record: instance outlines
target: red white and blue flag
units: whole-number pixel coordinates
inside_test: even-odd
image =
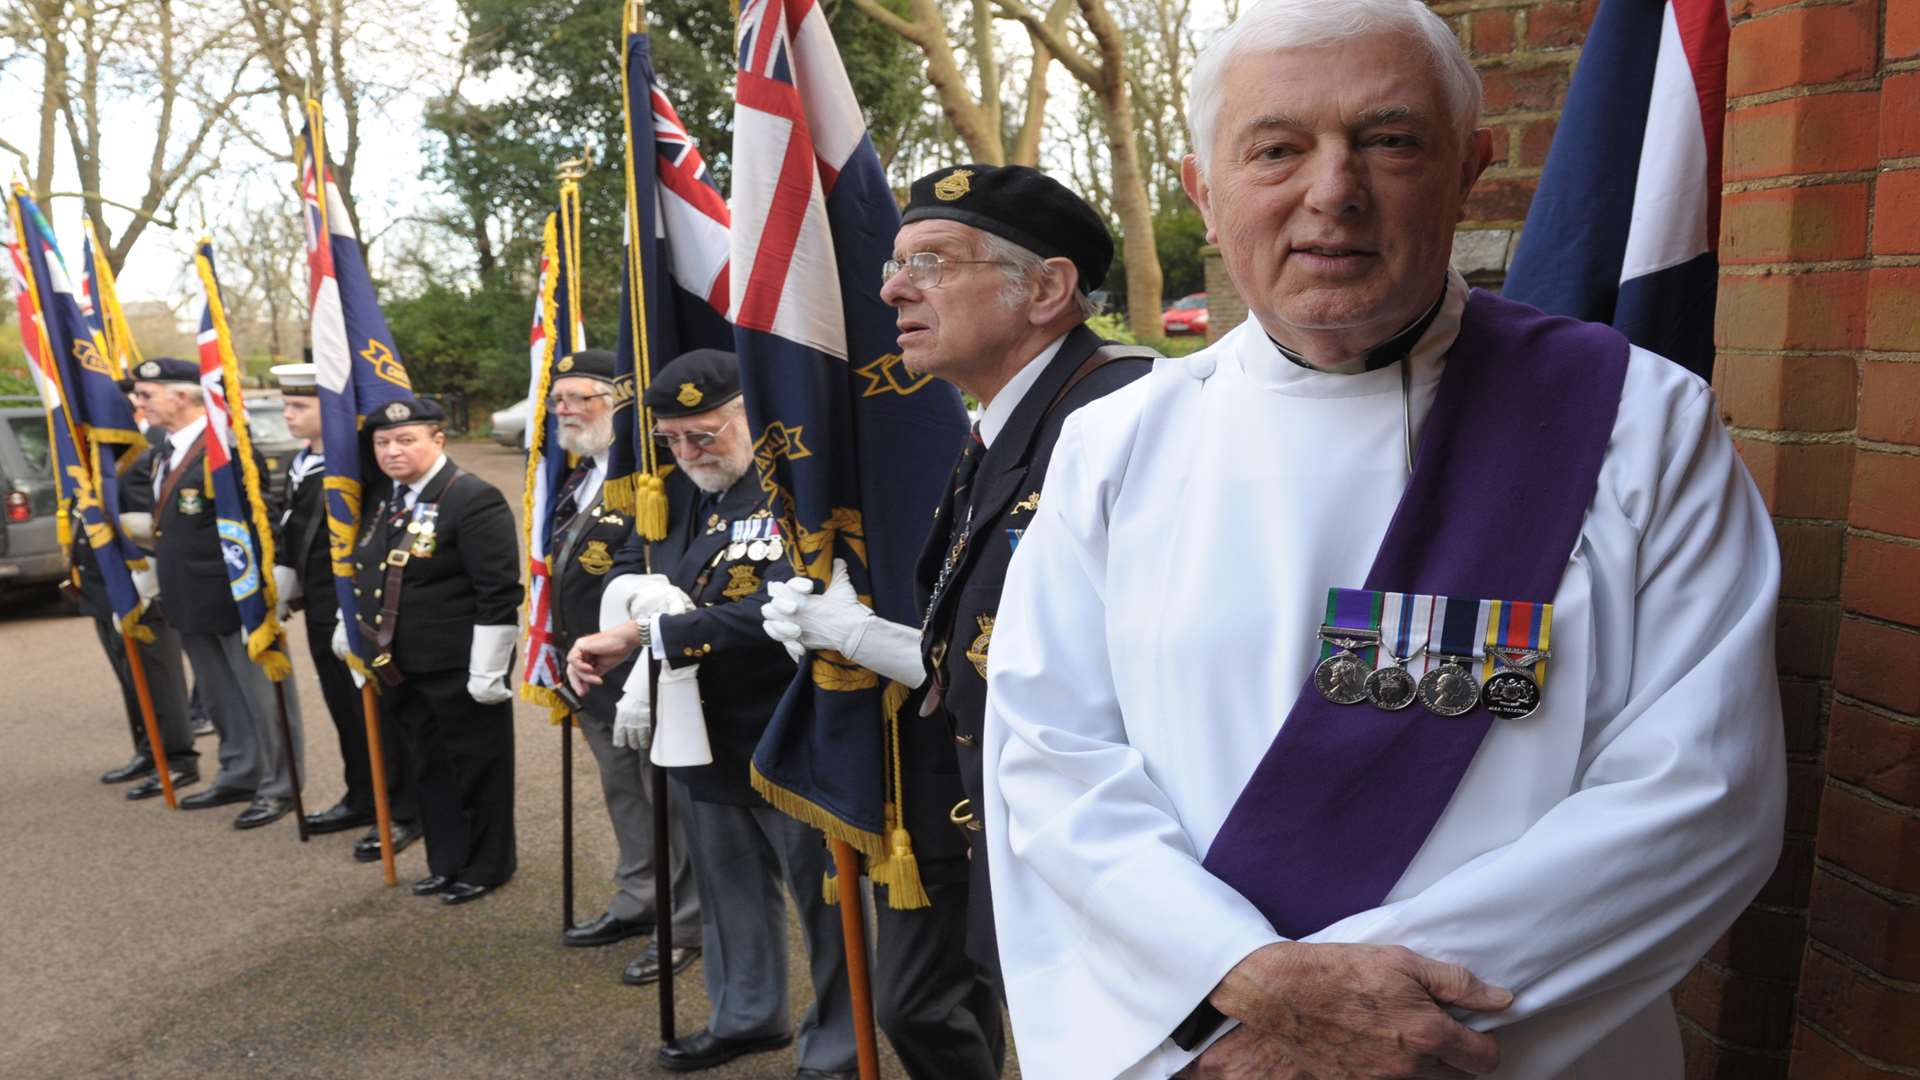
[[[1709,378],[1712,371],[1724,116],[1729,27],[1725,0],[1602,0],[1585,44],[1561,120],[1504,289],[1505,295],[1551,312],[1614,325],[1636,343]]]
[[[914,624],[913,567],[968,424],[957,393],[948,383],[907,373],[898,354],[893,311],[878,298],[882,265],[890,256],[900,217],[825,17],[816,0],[749,0],[741,5],[733,156],[732,313],[757,466],[797,571],[825,583],[837,558],[846,561],[854,587],[886,619]],[[774,805],[867,853],[873,878],[890,885],[894,906],[913,906],[918,880],[893,787],[898,714],[905,692],[834,652],[816,652],[785,695],[754,755],[752,783]]]

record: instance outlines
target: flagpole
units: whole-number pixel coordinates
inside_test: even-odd
[[[279,724],[286,751],[285,755],[291,781],[297,836],[300,843],[307,843],[310,839],[304,807],[301,777],[296,756],[285,686],[285,678],[272,681],[275,691]],[[277,636],[277,645],[282,655],[289,655],[284,630]]]
[[[150,689],[134,635],[130,628],[122,631],[122,637],[132,680],[134,684],[148,742],[167,807],[178,810],[178,805],[170,768],[156,720]]]
[[[573,730],[577,723],[577,714],[569,707],[560,724],[562,775],[562,882],[563,932],[575,927],[573,776]],[[558,228],[559,253],[549,272],[558,275],[577,274],[579,258],[579,205],[578,184],[591,166],[590,154],[561,162],[556,171],[560,186],[560,206]],[[568,298],[567,310],[557,315],[564,320],[568,339],[577,350],[579,343],[575,338],[581,324],[579,282],[571,279],[564,282]],[[557,326],[548,326],[548,357],[561,329]]]
[[[392,839],[391,813],[378,708],[375,690],[370,679],[362,684],[362,703],[366,736],[368,743],[371,780],[374,790],[376,817],[385,884],[390,887],[397,885],[394,849]]]

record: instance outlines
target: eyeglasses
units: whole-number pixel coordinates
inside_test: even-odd
[[[555,393],[548,397],[547,404],[549,410],[558,410],[563,404],[571,411],[581,411],[587,408],[588,404],[592,401],[610,396],[608,392],[603,392],[588,394],[566,393]]]
[[[702,450],[708,449],[724,432],[724,428],[715,430],[696,430],[683,433],[675,433],[653,432],[652,438],[656,445],[671,450],[683,441]]]
[[[932,252],[917,252],[909,255],[903,260],[889,259],[882,266],[882,286],[904,271],[910,284],[919,289],[931,289],[942,283],[945,265],[1008,265],[1005,260],[977,260],[948,258]]]

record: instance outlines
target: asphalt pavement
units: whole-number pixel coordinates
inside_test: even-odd
[[[423,844],[398,857],[400,888],[385,888],[378,864],[355,864],[349,852],[358,830],[298,842],[292,818],[246,833],[230,827],[241,806],[170,812],[160,799],[131,804],[97,775],[125,761],[131,749],[119,691],[89,622],[43,596],[0,600],[0,986],[0,1077],[639,1077],[671,1075],[653,1063],[660,1042],[658,989],[624,987],[619,975],[644,940],[586,951],[561,947],[561,734],[534,705],[516,705],[518,876],[491,897],[455,909],[409,894],[406,884],[426,874]],[[603,910],[615,854],[591,755],[576,734],[573,747],[577,914],[584,921]],[[309,811],[330,806],[344,790],[338,750],[296,615],[288,634],[306,717],[305,799]],[[451,448],[456,461],[502,488],[518,514],[524,467],[519,451],[468,441]],[[790,1077],[795,1065],[790,1051],[751,1056],[698,1075],[718,1078]],[[697,964],[677,981],[676,1030],[689,1034],[705,1024],[707,1004]],[[789,980],[796,1021],[811,999],[797,929],[790,933]],[[202,775],[211,778],[216,740],[201,737]],[[904,1076],[882,1039],[885,1076]]]

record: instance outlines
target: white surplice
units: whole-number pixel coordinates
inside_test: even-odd
[[[1318,658],[1317,631],[1329,586],[1361,587],[1407,480],[1399,370],[1334,375],[1292,365],[1251,320],[1214,345],[1080,410],[1064,426],[1039,510],[1010,567],[993,640],[984,743],[987,830],[999,947],[1023,1073],[1055,1080],[1168,1077],[1192,1058],[1165,1038],[1240,959],[1280,937],[1252,905],[1200,863]],[[1502,1079],[1665,1080],[1682,1074],[1678,1032],[1666,994],[1754,896],[1777,860],[1784,815],[1784,757],[1773,643],[1779,562],[1771,521],[1699,378],[1636,347],[1594,497],[1557,593],[1543,706],[1527,720],[1497,720],[1437,825],[1381,907],[1350,916],[1305,940],[1391,944],[1464,967],[1517,995],[1509,1011],[1468,1020],[1500,1039]],[[1412,354],[1415,445],[1445,362],[1460,321],[1466,286],[1454,275],[1443,311]],[[1552,461],[1459,462],[1465,469],[1553,469]]]

